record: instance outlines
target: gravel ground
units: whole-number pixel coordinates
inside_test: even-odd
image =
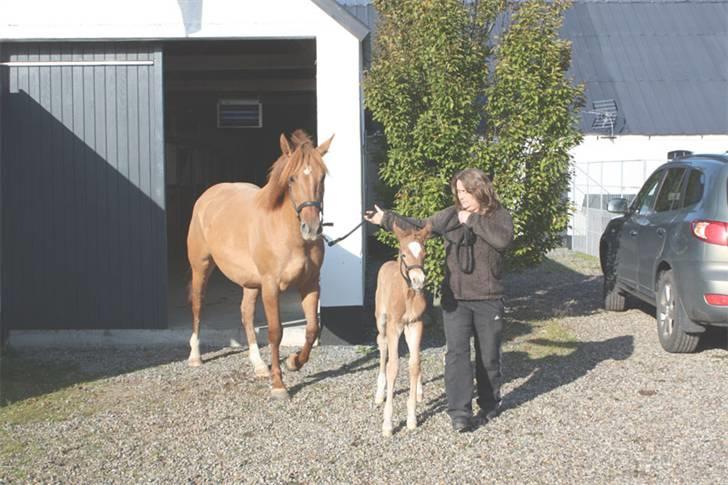
[[[315,348],[311,361],[301,372],[284,374],[292,399],[286,402],[270,401],[268,382],[255,379],[244,349],[206,349],[204,366],[193,370],[186,365],[187,347],[126,347],[111,349],[22,349],[6,352],[3,368],[4,399],[14,401],[0,409],[0,482],[91,483],[196,483],[221,482],[292,483],[452,483],[724,483],[728,474],[728,354],[724,332],[711,333],[695,355],[673,355],[662,351],[656,336],[654,317],[649,308],[636,308],[619,314],[600,311],[601,280],[596,260],[560,249],[541,267],[508,277],[507,334],[503,357],[505,411],[496,419],[470,434],[453,434],[445,410],[443,379],[444,342],[437,321],[428,326],[422,361],[425,398],[418,406],[418,429],[406,430],[407,364],[402,357],[395,401],[394,437],[381,437],[381,409],[373,405],[378,358],[373,346]]]

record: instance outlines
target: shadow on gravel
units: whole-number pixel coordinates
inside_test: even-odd
[[[503,397],[504,410],[515,408],[555,389],[573,382],[585,375],[602,362],[609,360],[624,360],[631,356],[634,350],[634,338],[630,336],[622,336],[603,341],[591,342],[561,342],[542,339],[530,340],[533,344],[551,347],[559,347],[571,352],[566,355],[550,355],[532,360],[526,352],[517,351],[504,353],[504,367],[507,381],[524,378],[528,379]]]
[[[341,376],[374,369],[378,367],[378,351],[374,352],[370,351],[362,356],[335,369],[320,372],[305,377],[303,381],[295,385],[291,386],[288,391],[291,398],[304,387],[309,386],[327,379],[334,379]],[[375,360],[377,360],[369,365],[366,365]]]
[[[537,268],[507,275],[504,282],[506,293],[506,306],[509,313],[517,314],[519,320],[531,321],[570,316],[587,316],[601,311],[602,283],[603,279],[601,275],[580,273],[551,259],[547,259]]]
[[[2,359],[0,363],[0,406],[57,391],[67,387],[136,371],[141,369],[160,366],[176,362],[184,362],[187,358],[189,350],[185,347],[151,347],[143,349],[134,348],[104,349],[103,354],[97,349],[52,350],[37,356],[38,350],[27,350],[21,351],[11,350],[3,351]],[[219,354],[205,362],[224,356]],[[228,353],[237,353],[236,349]]]

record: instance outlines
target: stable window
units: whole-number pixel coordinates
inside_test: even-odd
[[[262,121],[262,104],[257,100],[235,99],[219,99],[217,109],[217,124],[218,128],[260,128],[263,126]]]

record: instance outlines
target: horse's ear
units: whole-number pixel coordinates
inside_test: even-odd
[[[405,232],[395,223],[393,223],[392,226],[392,231],[400,241],[405,235]]]
[[[321,156],[324,156],[328,151],[331,143],[335,135],[332,134],[330,138],[320,145],[317,148]]]
[[[423,228],[417,232],[417,238],[423,241],[427,240],[430,236],[432,231],[432,224],[429,220],[424,228]]]
[[[283,155],[290,156],[291,152],[292,151],[288,140],[286,136],[282,133],[280,137],[280,143],[281,151]]]

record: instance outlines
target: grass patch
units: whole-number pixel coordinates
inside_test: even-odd
[[[50,393],[85,380],[92,380],[94,376],[84,374],[76,363],[62,360],[44,361],[41,356],[35,359],[13,351],[4,352],[0,365],[0,377],[2,384],[0,391],[0,406],[26,399],[30,397]]]
[[[99,387],[95,384],[84,384],[70,387],[46,394],[41,395],[6,404],[0,408],[0,426],[7,425],[19,425],[37,422],[54,422],[66,420],[74,416],[89,416],[105,408]]]
[[[538,327],[537,331],[531,334],[528,339],[516,344],[516,349],[526,353],[531,360],[555,356],[563,357],[569,355],[575,351],[577,346],[577,341],[576,337],[563,327],[559,320],[550,320]]]
[[[594,265],[596,267],[600,265],[600,261],[598,257],[584,253],[576,251],[572,251],[571,254],[574,259],[583,263]]]
[[[601,267],[599,258],[594,256],[579,252],[561,248],[549,252],[544,262],[550,262],[551,266],[546,266],[547,272],[561,271],[564,272],[574,272],[586,275],[601,274]],[[554,265],[559,269],[553,269]]]
[[[53,422],[66,420],[74,416],[88,416],[108,407],[112,404],[104,396],[107,386],[97,379],[101,376],[80,369],[79,365],[70,361],[56,360],[52,361],[44,360],[41,355],[36,359],[12,351],[4,353],[0,370],[2,382],[0,406],[0,426],[17,425],[39,422]]]

